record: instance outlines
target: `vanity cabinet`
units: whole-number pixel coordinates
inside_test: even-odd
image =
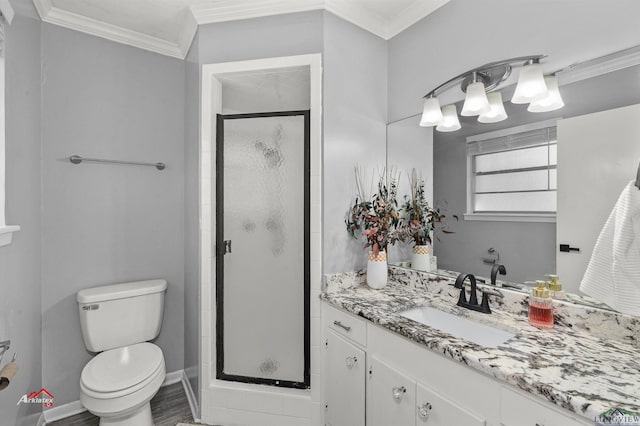
[[[450,426],[454,425],[475,426],[485,426],[486,422],[478,417],[469,413],[456,403],[399,371],[375,356],[371,356],[368,362],[366,397],[367,426],[420,426],[424,425],[437,426]]]
[[[360,342],[366,333],[366,324],[355,318],[331,308],[327,307],[323,311],[326,326],[325,333],[325,426],[365,426],[365,380],[366,356],[365,351],[357,346],[357,342],[351,339],[354,335],[355,329],[362,332],[354,337]],[[335,325],[334,321],[339,323],[339,326]]]
[[[457,403],[441,395],[436,391],[419,384],[417,386],[416,426],[421,426],[425,425],[434,426],[449,426],[453,425],[476,426],[485,426],[486,422],[480,418],[468,412]]]
[[[369,358],[368,365],[366,391],[366,400],[367,426],[411,426],[415,425],[416,411],[416,382],[411,378],[386,364],[374,355]]]
[[[587,422],[570,417],[540,404],[507,388],[503,387],[501,391],[501,398],[502,402],[501,409],[501,421],[503,426],[574,426],[593,425],[593,422]]]
[[[594,423],[513,388],[495,379],[434,352],[391,331],[323,303],[323,331],[325,339],[325,426],[332,426],[585,426]]]

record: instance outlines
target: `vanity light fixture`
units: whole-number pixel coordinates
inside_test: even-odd
[[[466,87],[466,95],[462,110],[460,115],[467,116],[476,116],[487,113],[491,111],[491,107],[485,91],[485,87],[483,81],[479,81],[477,72],[472,72],[472,82]]]
[[[533,102],[528,106],[527,111],[532,112],[547,112],[556,110],[561,108],[565,105],[560,94],[556,76],[552,74],[544,77],[545,82],[549,92],[548,96],[542,99]]]
[[[517,85],[513,96],[511,100],[512,103],[520,104],[531,103],[546,98],[549,93],[544,78],[542,67],[538,59],[532,59],[527,61],[520,72]]]
[[[507,114],[505,110],[502,98],[502,94],[498,90],[493,92],[489,92],[487,96],[490,106],[490,111],[486,113],[482,114],[478,117],[478,122],[483,123],[493,123],[502,121],[508,118]]]
[[[435,97],[431,96],[431,97],[426,98],[424,102],[422,118],[421,117],[420,126],[426,127],[438,125],[442,121],[443,117],[443,113],[440,106],[439,100]]]
[[[460,129],[461,127],[457,114],[456,106],[454,104],[445,105],[442,109],[443,119],[437,126],[436,130],[443,132],[450,132],[455,131]]]
[[[532,55],[493,62],[470,70],[454,77],[436,87],[424,96],[423,114],[419,126],[428,127],[436,126],[437,131],[454,131],[461,128],[456,109],[454,105],[447,105],[441,108],[437,94],[459,82],[461,91],[466,93],[461,115],[466,116],[478,116],[478,121],[482,123],[493,123],[504,120],[507,116],[500,92],[495,90],[510,77],[513,67],[522,67],[511,103],[529,103],[528,112],[546,112],[561,108],[564,104],[560,95],[555,75],[544,76],[542,66],[539,61],[547,55]]]

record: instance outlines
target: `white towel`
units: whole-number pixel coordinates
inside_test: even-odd
[[[620,312],[635,316],[640,316],[640,190],[635,185],[634,180],[625,187],[604,226],[595,245],[592,256],[580,286],[581,291],[605,303]]]

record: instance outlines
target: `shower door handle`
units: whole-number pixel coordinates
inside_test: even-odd
[[[230,240],[225,240],[223,241],[222,254],[225,255],[228,253],[232,253],[231,245],[232,241]]]

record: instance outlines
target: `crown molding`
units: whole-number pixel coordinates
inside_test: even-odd
[[[325,0],[324,9],[343,19],[372,33],[384,39],[388,39],[387,34],[387,25],[385,20],[377,15],[366,10],[366,9],[347,4],[346,2],[339,0]]]
[[[386,35],[385,39],[389,39],[400,33],[425,17],[429,15],[450,1],[450,0],[420,0],[412,2],[412,4],[403,10],[392,20],[387,24],[386,31]]]
[[[42,21],[103,38],[116,42],[184,60],[197,29],[197,24],[193,19],[184,26],[179,42],[174,43],[169,41],[100,21],[54,7],[50,0],[33,0]]]
[[[223,0],[218,2],[197,3],[191,6],[191,10],[198,24],[204,24],[237,20],[246,19],[290,13],[300,12],[323,9],[325,0],[247,0],[240,2],[236,0]]]
[[[416,0],[391,20],[371,12],[365,7],[349,4],[343,0],[245,0],[241,2],[236,0],[221,0],[214,2],[197,2],[189,7],[190,13],[185,13],[178,40],[167,40],[104,22],[55,7],[50,0],[32,0],[42,21],[146,50],[181,59],[186,57],[199,25],[205,24],[324,9],[386,40],[391,38],[451,0]],[[1,3],[9,0],[0,0]]]

